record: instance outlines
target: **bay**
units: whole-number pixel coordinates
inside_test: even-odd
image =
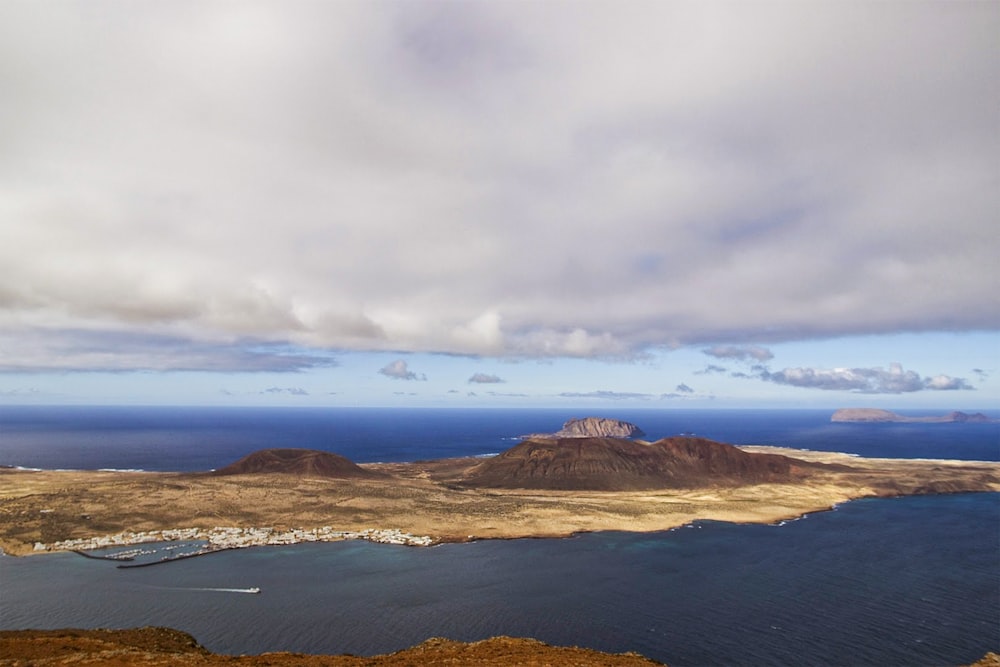
[[[220,553],[147,568],[120,571],[112,563],[66,554],[0,559],[0,628],[171,626],[187,631],[213,650],[231,654],[280,650],[367,655],[397,650],[436,635],[469,641],[500,634],[534,637],[553,644],[586,646],[604,651],[636,651],[671,665],[940,665],[969,663],[1000,646],[1000,494],[986,493],[856,501],[777,526],[701,522],[673,531],[649,534],[600,533],[559,540],[510,540],[411,548],[356,542],[267,547]],[[209,589],[242,588],[260,586],[259,596]]]

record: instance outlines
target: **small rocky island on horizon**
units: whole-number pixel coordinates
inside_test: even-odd
[[[646,434],[636,425],[626,421],[611,418],[597,417],[586,417],[584,418],[572,418],[565,422],[562,429],[554,433],[546,434],[533,434],[524,436],[525,439],[538,438],[575,438],[598,437],[629,438],[637,438]]]
[[[953,411],[945,415],[912,417],[902,415],[885,409],[869,408],[843,408],[835,411],[831,418],[831,422],[868,423],[992,423],[997,421],[982,413],[975,413],[971,414],[959,411]]]

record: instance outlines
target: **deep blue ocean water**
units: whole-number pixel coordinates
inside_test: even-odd
[[[671,665],[963,665],[1000,648],[1000,493],[856,501],[779,526],[702,523],[657,534],[599,533],[561,540],[516,540],[411,548],[356,542],[260,548],[221,553],[148,568],[117,570],[112,563],[63,554],[23,558],[0,557],[0,628],[115,627],[166,625],[190,632],[213,651],[249,653],[278,650],[371,654],[397,650],[436,635],[469,641],[499,634],[535,637],[554,644],[638,652]],[[586,414],[554,410],[290,410],[163,408],[24,408],[0,407],[0,464],[42,468],[200,470],[222,466],[260,447],[299,446],[333,450],[357,461],[392,461],[492,453],[510,447],[522,433],[556,430],[567,418]],[[768,444],[878,456],[1000,460],[1000,431],[996,424],[831,425],[828,411],[604,411],[638,424],[653,438],[687,431],[736,444]],[[260,596],[205,589],[261,587]]]
[[[0,465],[55,469],[141,469],[153,471],[196,471],[222,467],[255,450],[274,447],[304,447],[335,452],[357,462],[403,461],[496,453],[514,445],[523,434],[557,431],[568,418],[589,416],[579,411],[548,409],[473,409],[229,408],[0,406]],[[647,440],[686,432],[733,444],[762,444],[894,458],[950,458],[968,460],[1000,460],[1000,423],[900,424],[845,424],[829,422],[833,410],[618,410],[599,414],[634,422],[647,433]]]

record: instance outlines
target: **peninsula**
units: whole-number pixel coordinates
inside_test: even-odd
[[[959,411],[954,411],[945,415],[913,417],[901,415],[888,410],[871,408],[844,408],[836,410],[831,418],[831,422],[872,423],[990,423],[997,421],[981,413],[970,414]]]
[[[360,539],[414,545],[493,538],[560,537],[582,532],[609,530],[645,532],[670,529],[703,519],[748,523],[771,523],[826,509],[854,498],[979,491],[1000,491],[1000,462],[888,459],[869,459],[843,454],[755,446],[739,447],[682,435],[650,443],[622,438],[530,438],[496,457],[447,459],[407,463],[354,463],[333,454],[308,450],[264,450],[213,473],[0,470],[0,547],[10,556],[137,543],[183,534],[185,539],[203,539],[224,548],[317,540]]]

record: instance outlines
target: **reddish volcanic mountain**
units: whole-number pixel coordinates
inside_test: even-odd
[[[462,481],[470,487],[618,491],[701,487],[791,481],[804,475],[807,469],[821,466],[780,455],[745,452],[731,445],[695,437],[672,437],[649,443],[618,438],[545,438],[529,439],[471,469]]]
[[[328,452],[306,449],[286,448],[288,449],[267,449],[254,452],[223,468],[213,471],[217,475],[276,473],[290,474],[302,476],[327,477],[344,479],[353,478],[384,478],[383,474],[363,469],[345,457]]]

